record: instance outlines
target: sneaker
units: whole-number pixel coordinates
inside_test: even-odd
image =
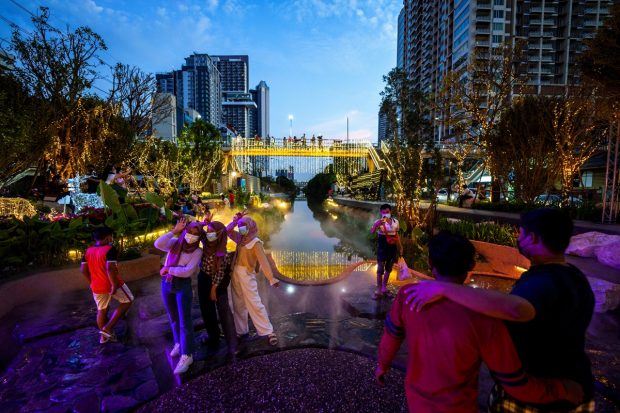
[[[176,357],[180,355],[180,344],[176,342],[173,348],[170,352],[170,357]]]
[[[192,355],[184,355],[186,354],[182,355],[177,365],[174,370],[174,374],[180,374],[184,373],[188,370],[190,365],[193,363],[193,359]]]

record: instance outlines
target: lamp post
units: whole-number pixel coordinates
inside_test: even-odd
[[[293,118],[293,115],[291,114],[289,114],[288,118],[290,123],[289,130],[289,137],[290,137],[294,136],[292,134]]]

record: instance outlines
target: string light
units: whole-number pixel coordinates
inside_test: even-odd
[[[18,219],[22,221],[24,216],[30,217],[36,215],[36,209],[30,202],[25,199],[21,198],[8,198],[0,197],[0,217],[7,217],[14,216]]]

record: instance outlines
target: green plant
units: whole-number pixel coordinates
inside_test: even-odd
[[[468,220],[450,221],[445,218],[440,218],[438,223],[437,228],[441,230],[447,230],[454,233],[459,234],[471,240],[475,240],[514,247],[516,246],[516,226],[508,224],[502,224],[491,222],[486,222],[476,223]]]

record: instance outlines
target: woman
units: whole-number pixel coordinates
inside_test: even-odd
[[[162,276],[162,299],[170,320],[175,345],[170,353],[171,358],[182,355],[173,373],[178,374],[185,373],[193,362],[194,341],[193,326],[191,315],[192,293],[191,277],[198,273],[203,250],[199,248],[201,232],[201,225],[195,222],[189,223],[184,219],[180,219],[171,232],[164,234],[155,241],[154,246],[160,250],[168,252],[164,266],[160,272]]]
[[[210,351],[215,351],[219,348],[220,329],[218,325],[218,314],[227,344],[229,356],[234,356],[237,350],[237,341],[234,324],[233,316],[228,303],[228,288],[230,281],[231,264],[235,253],[227,253],[226,246],[228,238],[225,225],[217,220],[206,224],[202,237],[203,247],[201,270],[198,276],[198,293],[201,312],[208,335],[208,340],[207,344]],[[211,218],[209,213],[206,218]]]
[[[275,346],[279,342],[273,331],[273,327],[269,320],[267,312],[258,293],[256,277],[256,263],[260,264],[260,268],[269,281],[271,286],[278,287],[280,283],[275,278],[262,246],[262,242],[258,237],[258,230],[256,222],[242,213],[237,213],[227,228],[228,236],[237,244],[236,255],[233,265],[232,284],[232,293],[234,313],[234,319],[237,333],[241,336],[247,336],[249,332],[248,321],[248,313],[251,318],[259,336],[267,337],[270,344]],[[233,230],[238,225],[238,231]]]

